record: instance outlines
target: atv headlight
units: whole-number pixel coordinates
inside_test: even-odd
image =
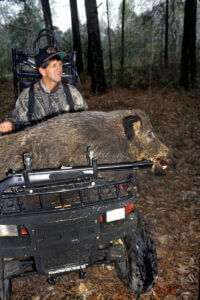
[[[11,236],[18,236],[18,230],[16,225],[0,225],[0,237]]]
[[[122,208],[111,210],[106,212],[106,222],[110,222],[118,220],[125,219],[125,209],[124,207]]]

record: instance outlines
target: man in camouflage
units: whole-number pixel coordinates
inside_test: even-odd
[[[31,113],[31,121],[35,121],[43,119],[60,113],[67,112],[71,110],[76,111],[87,110],[88,107],[87,104],[80,93],[74,86],[70,85],[64,86],[61,81],[62,69],[62,59],[66,54],[62,52],[58,52],[53,48],[47,46],[40,51],[36,56],[35,61],[41,77],[34,85],[32,88],[34,97],[33,110]],[[16,102],[13,115],[12,121],[5,121],[2,123],[0,123],[0,132],[3,133],[11,132],[13,129],[13,123],[18,122],[25,122],[30,121],[30,87],[23,90]]]

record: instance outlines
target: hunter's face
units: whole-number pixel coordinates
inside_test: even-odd
[[[50,84],[55,84],[61,81],[62,69],[62,61],[58,60],[55,59],[55,60],[50,61],[49,65],[44,69],[42,68],[39,70],[42,76],[45,80],[47,82]]]

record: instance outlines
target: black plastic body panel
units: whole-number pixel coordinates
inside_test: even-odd
[[[110,223],[105,223],[105,215],[107,211],[125,207],[129,204],[133,203],[137,200],[134,192],[130,192],[131,188],[133,190],[132,184],[128,179],[121,182],[110,183],[100,182],[93,187],[88,183],[88,188],[72,190],[63,193],[59,192],[54,194],[40,194],[27,195],[23,192],[21,198],[19,194],[4,194],[1,200],[1,208],[0,225],[13,225],[18,227],[18,236],[0,236],[0,258],[11,258],[21,260],[28,258],[33,260],[36,273],[48,275],[58,275],[64,273],[83,269],[92,264],[99,263],[99,257],[104,258],[100,263],[112,261],[114,256],[120,256],[120,249],[115,251],[111,241],[123,238],[127,233],[134,229],[137,224],[137,213],[135,209],[122,220],[114,221]]]

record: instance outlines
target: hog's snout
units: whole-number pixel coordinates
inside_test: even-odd
[[[158,157],[155,162],[155,167],[154,171],[155,175],[164,175],[166,174],[166,170],[169,168],[175,169],[176,167],[176,163],[177,165],[175,158],[170,156],[166,157]]]

